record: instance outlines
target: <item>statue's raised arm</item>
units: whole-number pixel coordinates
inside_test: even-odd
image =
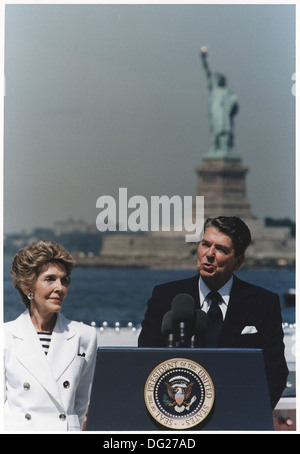
[[[200,55],[204,69],[205,72],[208,80],[210,83],[212,74],[211,72],[207,62],[207,47],[203,46],[201,48]]]

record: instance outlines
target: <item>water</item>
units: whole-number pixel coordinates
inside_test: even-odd
[[[192,277],[195,273],[191,270],[154,270],[130,268],[118,268],[78,267],[73,270],[72,277],[72,282],[66,299],[65,299],[62,312],[69,318],[89,324],[94,321],[99,326],[106,320],[111,327],[118,321],[122,326],[126,326],[129,321],[136,326],[140,325],[145,313],[147,302],[151,295],[153,287],[158,284],[178,279]],[[295,309],[286,307],[284,303],[284,293],[291,288],[295,288],[295,275],[294,270],[285,269],[279,270],[246,270],[241,269],[235,274],[240,278],[271,290],[279,294],[282,310],[283,321],[289,323],[295,323]],[[12,286],[10,274],[10,263],[4,263],[4,321],[14,320],[25,309],[16,290]]]

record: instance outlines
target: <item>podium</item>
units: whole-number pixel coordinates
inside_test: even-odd
[[[174,431],[178,429],[182,431],[273,431],[272,413],[267,384],[262,349],[226,349],[166,348],[104,347],[98,349],[96,365],[86,426],[86,431]]]

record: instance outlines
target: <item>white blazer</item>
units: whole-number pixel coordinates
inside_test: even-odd
[[[4,419],[5,431],[14,433],[26,431],[35,432],[81,430],[88,406],[95,366],[97,346],[97,340],[96,329],[82,323],[69,320],[59,312],[53,332],[48,355],[45,354],[27,309],[15,320],[4,324]]]

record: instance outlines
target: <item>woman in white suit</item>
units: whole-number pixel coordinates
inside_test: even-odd
[[[62,247],[56,243],[48,241],[40,241],[20,250],[13,261],[11,269],[13,282],[20,294],[26,309],[16,320],[4,324],[4,422],[6,431],[11,432],[33,431],[34,432],[82,430],[85,417],[88,407],[95,365],[97,346],[96,329],[82,323],[69,320],[60,313],[63,301],[66,296],[70,282],[70,277],[74,262],[73,257]]]

